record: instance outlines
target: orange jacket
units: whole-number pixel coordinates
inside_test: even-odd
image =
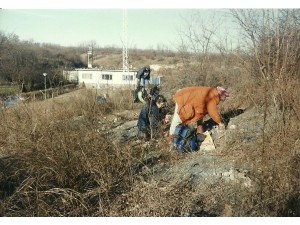
[[[182,123],[187,124],[201,120],[207,113],[217,124],[221,123],[221,119],[218,112],[217,107],[220,101],[219,95],[216,88],[212,87],[201,87],[198,86],[194,87],[188,87],[181,89],[173,96],[173,100],[177,103],[178,107],[178,113]]]

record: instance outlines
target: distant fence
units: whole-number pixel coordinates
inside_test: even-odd
[[[77,88],[76,84],[71,84],[63,86],[62,86],[55,88],[51,88],[44,90],[34,91],[32,92],[22,93],[19,95],[25,99],[25,100],[30,101],[42,100],[45,99],[45,94],[47,99],[56,97],[62,94],[64,94],[72,91]]]

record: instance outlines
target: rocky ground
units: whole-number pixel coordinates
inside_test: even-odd
[[[251,168],[247,168],[247,165],[237,166],[233,155],[227,155],[229,151],[225,148],[237,139],[244,140],[245,144],[254,144],[259,139],[263,123],[261,114],[259,109],[238,109],[221,115],[226,119],[227,124],[227,128],[224,132],[217,129],[211,120],[206,120],[206,125],[213,139],[216,149],[208,151],[204,150],[183,154],[173,151],[170,152],[175,160],[173,163],[167,163],[161,159],[166,151],[170,151],[169,144],[165,137],[155,141],[146,142],[137,138],[138,131],[136,125],[139,108],[134,111],[125,111],[119,114],[110,115],[107,121],[111,121],[113,125],[103,124],[99,124],[99,132],[103,131],[107,131],[107,126],[112,127],[111,132],[107,132],[110,137],[120,144],[128,144],[133,146],[133,150],[137,145],[139,150],[147,152],[142,166],[141,173],[145,180],[144,185],[148,186],[149,188],[155,184],[161,184],[163,188],[167,189],[171,187],[186,186],[194,190],[194,194],[199,196],[208,194],[211,195],[210,188],[217,186],[223,188],[224,194],[231,194],[232,186],[238,184],[249,191],[255,189],[256,183],[249,176]],[[222,205],[219,210],[213,210],[205,212],[201,212],[203,217],[206,212],[208,216],[219,215],[230,216],[232,212],[230,205]],[[188,211],[182,212],[182,216],[200,216]],[[136,189],[140,189],[140,185],[137,185]],[[129,117],[134,119],[130,121]],[[129,118],[125,120],[121,118]]]

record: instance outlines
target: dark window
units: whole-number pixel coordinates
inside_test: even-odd
[[[110,74],[102,74],[102,80],[112,80],[112,75]]]

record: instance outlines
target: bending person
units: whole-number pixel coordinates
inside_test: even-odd
[[[225,101],[226,97],[230,97],[228,93],[223,87],[211,87],[196,86],[192,87],[188,87],[181,89],[172,97],[175,102],[175,109],[169,132],[169,140],[172,141],[173,139],[176,126],[181,123],[186,125],[194,123],[198,124],[197,125],[197,135],[201,142],[203,131],[203,120],[204,116],[208,114],[219,126],[220,128],[225,129],[225,126],[219,114],[217,107],[220,101]]]

